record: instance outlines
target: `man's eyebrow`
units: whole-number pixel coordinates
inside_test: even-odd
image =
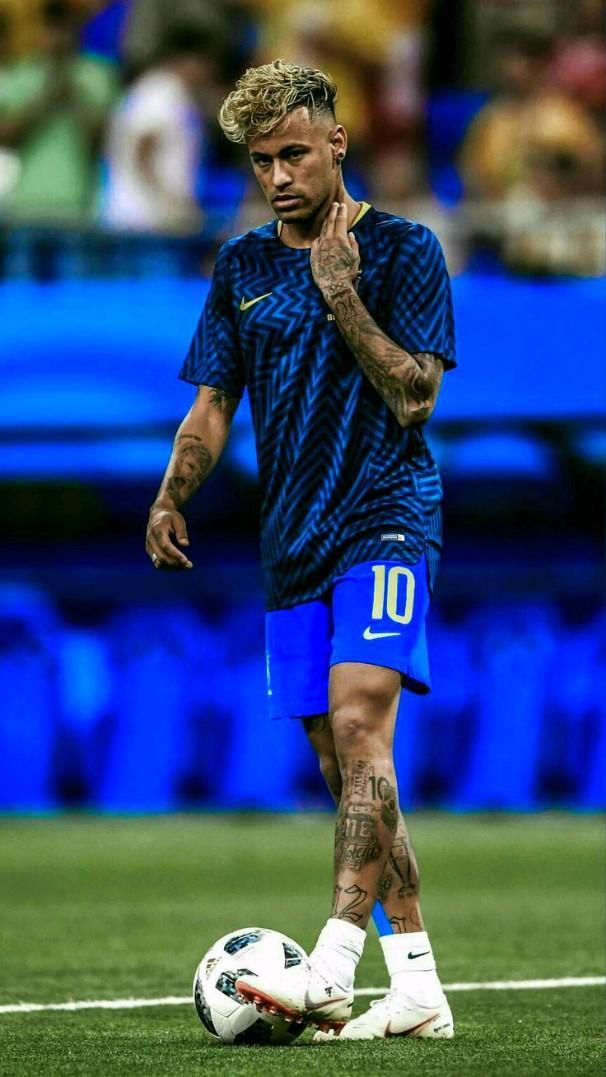
[[[280,156],[286,153],[291,152],[294,150],[306,150],[310,147],[304,143],[292,143],[283,147],[276,156]],[[271,154],[257,150],[252,150],[250,153],[251,158],[257,158],[271,157]]]

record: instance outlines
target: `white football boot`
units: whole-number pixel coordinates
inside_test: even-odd
[[[289,1020],[315,1025],[322,1030],[333,1033],[342,1029],[350,1017],[354,998],[353,988],[343,989],[335,981],[327,965],[322,961],[317,959],[286,970],[270,970],[266,973],[243,976],[236,981],[236,990],[248,1001],[254,1004],[261,1011],[280,1015]]]
[[[389,992],[384,998],[371,1003],[369,1009],[361,1015],[348,1023],[338,1034],[331,1030],[317,1032],[314,1037],[314,1043],[372,1039],[399,1036],[434,1039],[450,1039],[454,1037],[454,1024],[449,1004],[445,996],[433,1007],[418,1003],[401,992],[393,990]]]

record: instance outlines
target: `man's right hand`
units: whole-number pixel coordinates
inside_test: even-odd
[[[189,546],[189,542],[185,518],[175,509],[154,502],[150,510],[146,536],[146,551],[155,567],[167,571],[180,571],[193,568],[193,564],[172,540],[174,539],[180,546]]]

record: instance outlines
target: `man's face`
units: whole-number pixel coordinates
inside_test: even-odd
[[[313,219],[321,209],[335,200],[341,175],[335,167],[336,154],[346,148],[346,137],[343,128],[335,123],[332,116],[324,115],[310,119],[308,109],[304,107],[291,112],[271,133],[253,138],[248,147],[255,174],[266,197],[277,216],[286,223]]]

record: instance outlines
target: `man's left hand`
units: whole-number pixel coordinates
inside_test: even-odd
[[[360,256],[357,242],[353,234],[347,230],[347,205],[334,202],[326,217],[319,236],[312,244],[310,264],[314,280],[328,302],[336,294],[350,287],[354,287],[360,271]]]

